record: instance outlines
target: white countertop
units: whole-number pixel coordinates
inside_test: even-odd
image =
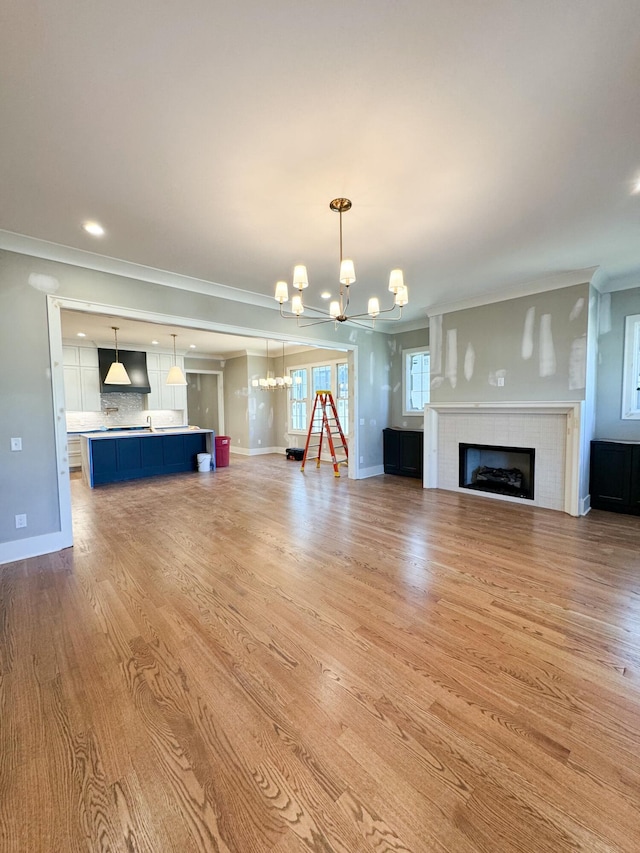
[[[112,430],[83,433],[79,437],[91,440],[99,440],[113,438],[153,437],[160,436],[199,433],[213,433],[212,429],[186,427],[176,428],[169,427],[164,429],[160,428],[152,430],[147,429]]]

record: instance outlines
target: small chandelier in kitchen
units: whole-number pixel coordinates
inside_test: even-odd
[[[367,327],[366,324],[357,322],[361,318],[370,318],[374,327],[376,319],[399,319],[402,315],[402,307],[408,303],[408,290],[404,282],[402,269],[391,270],[388,289],[393,295],[393,304],[389,308],[381,309],[379,298],[369,297],[367,313],[348,314],[350,297],[350,288],[356,280],[353,260],[343,258],[342,215],[351,209],[353,203],[347,198],[335,198],[330,203],[330,209],[339,213],[340,220],[339,233],[340,265],[339,278],[340,284],[339,299],[330,302],[329,312],[313,307],[307,309],[314,312],[309,323],[300,323],[300,317],[305,311],[302,296],[303,290],[308,287],[307,268],[303,265],[295,265],[293,275],[293,286],[299,292],[292,296],[290,313],[283,310],[283,304],[288,301],[288,287],[285,281],[276,282],[275,298],[279,303],[281,316],[288,318],[295,318],[298,325],[303,327],[320,323],[334,322],[337,329],[338,323],[349,322]],[[399,313],[393,317],[380,317],[393,311],[399,307]]]
[[[267,391],[285,390],[291,387],[293,383],[291,376],[285,375],[284,356],[284,341],[282,344],[282,375],[278,376],[274,376],[272,372],[268,368],[265,376],[252,379],[252,387]],[[269,358],[269,340],[266,341],[267,363]]]

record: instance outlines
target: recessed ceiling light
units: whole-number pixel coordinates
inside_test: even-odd
[[[83,332],[79,332],[78,331],[77,336],[82,338],[86,337],[86,334]]]
[[[151,341],[152,345],[158,345],[158,341],[157,340],[153,340]]]
[[[196,347],[196,345],[195,344],[191,344],[190,347],[191,349],[195,349]]]
[[[331,293],[327,291],[325,291],[320,294],[321,298],[326,299],[324,300],[330,299],[331,295]]]
[[[83,223],[82,228],[88,233],[93,236],[99,237],[105,235],[105,229],[98,223],[93,221],[90,221]]]

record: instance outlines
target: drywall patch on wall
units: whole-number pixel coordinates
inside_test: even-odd
[[[469,342],[466,349],[464,361],[464,375],[467,382],[471,380],[473,376],[475,364],[475,351],[473,345]]]
[[[430,366],[431,374],[436,376],[442,373],[442,333],[443,315],[438,315],[430,318],[429,336],[430,346]]]
[[[578,390],[586,387],[586,370],[587,348],[587,338],[586,335],[573,340],[570,353],[569,362],[569,390]]]
[[[452,388],[456,388],[457,382],[458,359],[457,356],[457,329],[451,329],[447,331],[446,348],[445,377],[449,380]]]
[[[533,356],[535,315],[536,310],[533,306],[528,308],[525,317],[522,340],[521,353],[523,359],[528,360]]]
[[[57,278],[53,276],[37,273],[31,273],[28,278],[28,284],[35,289],[47,294],[54,294],[59,288],[60,284]]]
[[[550,376],[555,375],[557,369],[555,350],[552,331],[551,314],[542,314],[540,321],[540,329],[539,350],[540,354],[539,369],[540,377],[544,378]]]
[[[585,299],[581,297],[576,301],[570,313],[569,318],[570,323],[579,317],[584,307],[585,303]]]

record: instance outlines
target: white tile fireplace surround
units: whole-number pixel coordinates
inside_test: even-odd
[[[424,445],[424,488],[438,488],[563,511],[575,516],[579,515],[579,486],[582,404],[571,402],[467,403],[429,404],[425,406]],[[535,448],[535,468],[534,499],[530,500],[485,492],[473,492],[459,486],[459,443],[529,447]]]

